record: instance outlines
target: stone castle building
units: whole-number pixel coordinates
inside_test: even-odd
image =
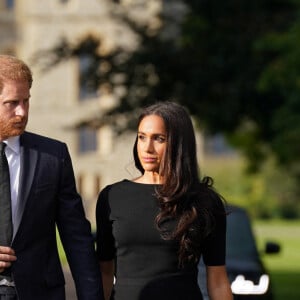
[[[63,62],[43,73],[37,65],[33,64],[33,58],[38,51],[51,49],[60,42],[63,38],[75,43],[89,35],[101,38],[102,48],[98,51],[108,51],[119,44],[129,48],[136,47],[137,41],[131,31],[114,16],[112,3],[117,2],[133,17],[140,22],[147,22],[151,27],[160,26],[156,15],[160,10],[165,9],[170,13],[180,16],[183,6],[173,5],[177,1],[149,0],[18,0],[0,0],[0,52],[17,55],[32,67],[34,81],[31,93],[30,115],[27,130],[62,140],[68,145],[72,159],[77,182],[78,189],[83,198],[88,217],[94,225],[94,214],[96,199],[100,189],[106,185],[124,178],[134,178],[137,174],[134,167],[132,156],[132,146],[134,142],[135,134],[131,132],[118,136],[107,124],[95,129],[77,125],[89,117],[100,114],[113,107],[116,103],[116,99],[110,95],[97,92],[90,94],[80,82],[81,73],[88,61],[86,57],[74,58]],[[176,29],[172,28],[167,34],[176,34]]]
[[[101,39],[103,48],[99,51],[108,51],[119,43],[126,47],[134,47],[136,43],[135,38],[125,26],[112,17],[111,10],[111,0],[0,0],[0,53],[12,54],[17,56],[29,64],[32,68],[34,81],[31,93],[30,115],[27,130],[62,140],[67,143],[72,158],[78,189],[83,198],[88,218],[94,223],[94,213],[96,198],[101,188],[108,184],[121,179],[135,177],[135,172],[132,159],[132,147],[134,140],[134,133],[126,133],[118,137],[108,125],[95,129],[84,127],[77,128],[77,124],[88,117],[105,111],[115,105],[116,101],[112,96],[96,93],[92,95],[87,94],[84,86],[80,86],[80,73],[86,62],[84,57],[63,62],[46,72],[42,72],[37,65],[32,64],[34,54],[41,50],[49,50],[63,38],[75,43],[89,35],[93,35]],[[155,21],[155,15],[161,7],[160,0],[137,1],[123,0],[121,4],[143,22]]]

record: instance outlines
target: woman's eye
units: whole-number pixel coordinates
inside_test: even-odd
[[[158,136],[157,138],[156,136],[156,140],[161,143],[164,143],[165,142],[165,138],[163,137]]]
[[[145,136],[143,135],[138,135],[138,139],[141,140],[145,140]]]

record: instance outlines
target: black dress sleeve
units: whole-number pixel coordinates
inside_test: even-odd
[[[96,248],[98,259],[101,261],[107,261],[115,259],[116,250],[115,245],[115,241],[112,230],[112,221],[110,218],[111,209],[109,203],[109,192],[110,186],[106,186],[100,193],[97,201],[96,212],[96,223],[97,227],[96,236]]]
[[[212,214],[214,218],[214,226],[212,231],[205,240],[203,252],[203,260],[206,265],[211,266],[216,266],[225,265],[226,247],[226,214],[224,205],[222,201],[219,196],[215,195],[213,201],[214,204]]]

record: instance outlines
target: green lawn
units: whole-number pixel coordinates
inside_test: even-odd
[[[267,241],[277,241],[281,246],[281,250],[279,254],[267,255],[262,256],[264,263],[270,272],[275,294],[275,300],[300,300],[300,291],[299,287],[300,283],[300,221],[254,221],[253,228],[256,234],[259,249],[263,249],[264,245]]]

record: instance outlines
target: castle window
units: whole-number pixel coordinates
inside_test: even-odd
[[[14,8],[14,0],[6,0],[6,7],[7,9],[11,9]]]
[[[97,150],[97,130],[94,128],[92,128],[87,126],[83,126],[79,128],[78,135],[79,135],[78,140],[79,144],[78,147],[79,153],[83,154],[89,152],[93,152]]]
[[[80,86],[79,97],[81,101],[82,101],[90,99],[97,97],[98,92],[98,88],[97,83],[95,80],[95,78],[94,74],[98,71],[94,68],[97,68],[97,64],[95,63],[94,59],[91,55],[83,54],[79,57],[79,88]]]

